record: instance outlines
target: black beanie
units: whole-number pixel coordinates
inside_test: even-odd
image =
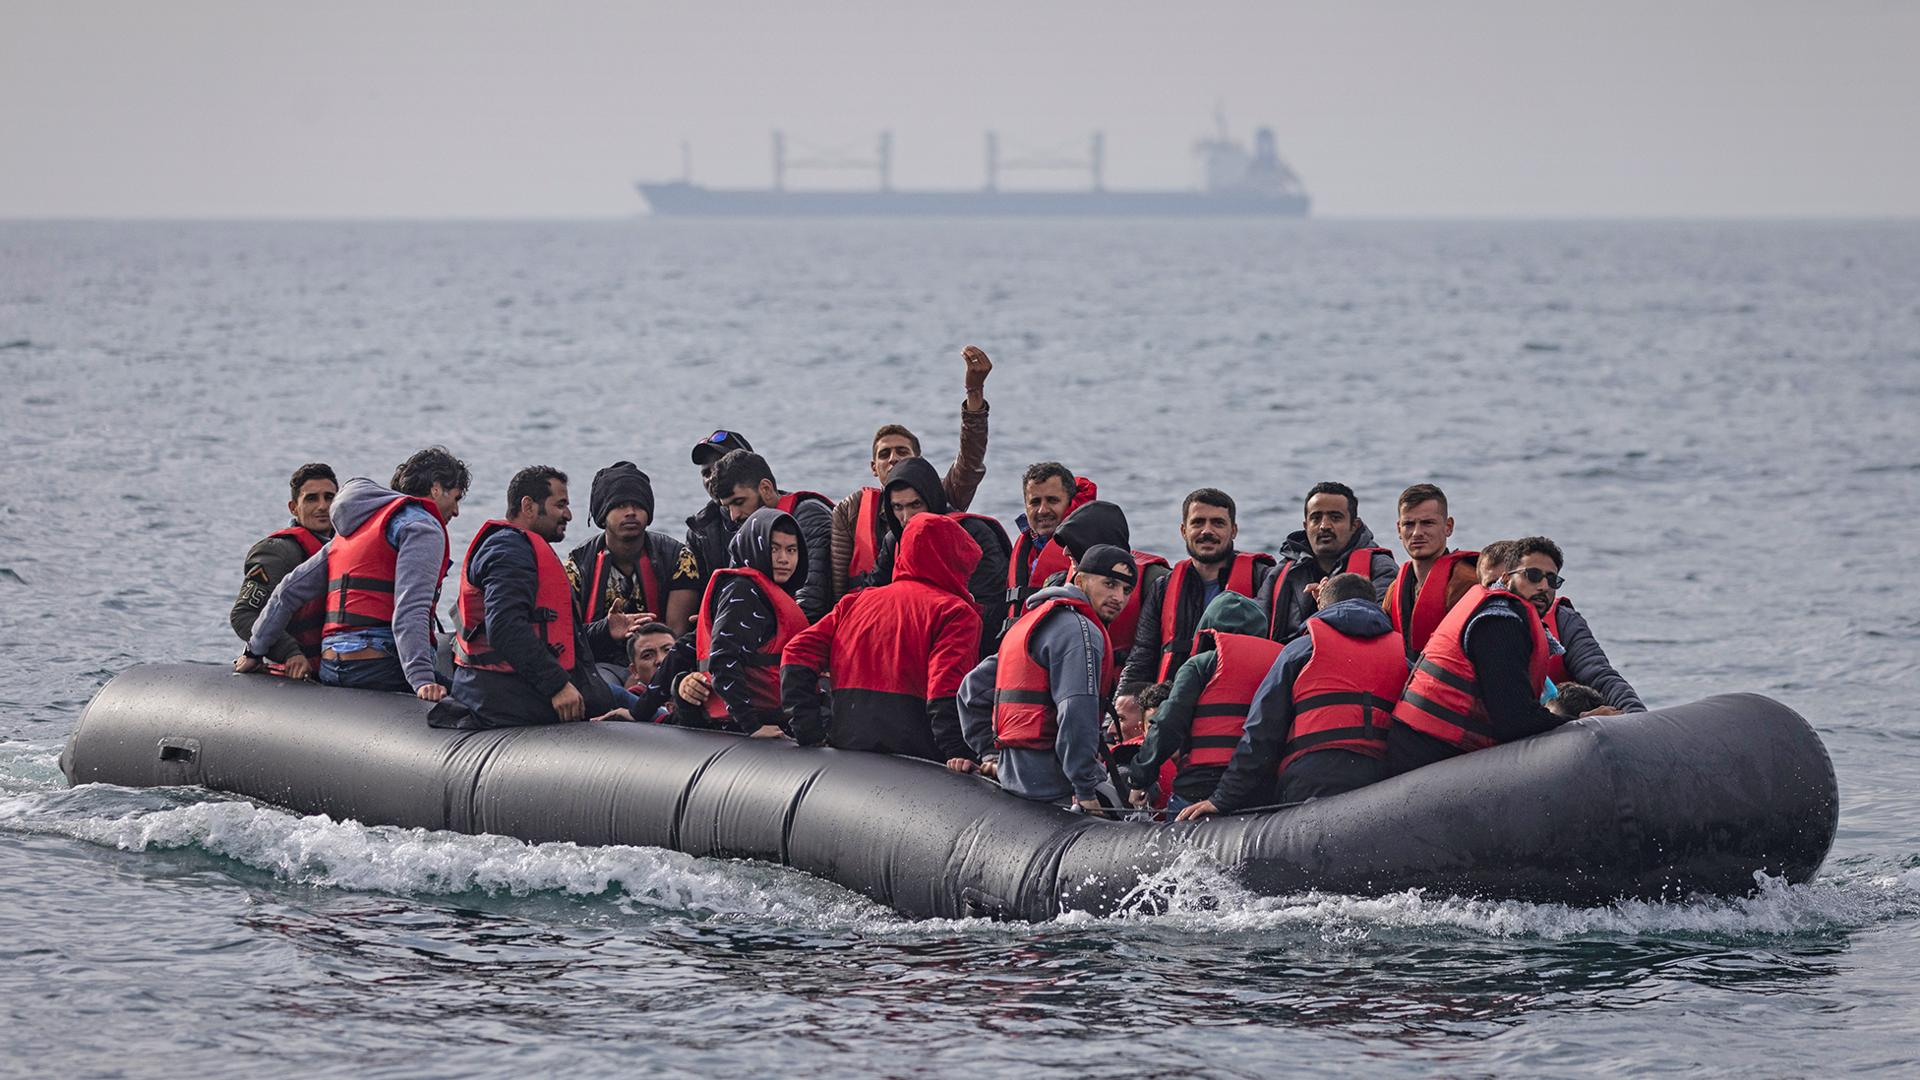
[[[596,527],[604,528],[607,515],[613,507],[629,502],[639,504],[647,512],[650,522],[654,515],[655,501],[649,477],[632,462],[622,461],[599,470],[594,476],[591,487],[590,512],[593,523]]]

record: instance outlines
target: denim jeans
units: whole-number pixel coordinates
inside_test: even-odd
[[[1165,811],[1169,816],[1176,815],[1182,810],[1191,804],[1190,800],[1183,798],[1177,794],[1170,793],[1168,799]]]
[[[370,659],[342,661],[322,659],[319,668],[319,680],[322,684],[349,688],[386,690],[412,694],[412,688],[397,657],[384,656]]]

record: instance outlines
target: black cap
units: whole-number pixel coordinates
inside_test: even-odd
[[[645,510],[650,520],[654,513],[654,496],[649,477],[632,462],[621,461],[598,471],[593,478],[590,493],[590,515],[595,526],[604,528],[607,515],[613,507],[627,503],[635,503]]]
[[[733,450],[753,450],[750,442],[743,436],[738,433],[722,429],[715,431],[692,448],[691,455],[692,462],[699,466],[703,466]]]
[[[1084,556],[1078,560],[1078,569],[1082,572],[1101,574],[1131,584],[1137,583],[1137,566],[1128,550],[1108,544],[1098,544],[1087,550]]]

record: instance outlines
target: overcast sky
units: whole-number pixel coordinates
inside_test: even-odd
[[[723,187],[767,184],[770,129],[783,128],[794,146],[867,152],[880,128],[894,131],[896,186],[971,187],[981,183],[982,131],[999,130],[1006,153],[1053,148],[1080,152],[1091,129],[1106,132],[1109,187],[1187,187],[1197,180],[1189,149],[1221,102],[1237,137],[1267,123],[1327,216],[1871,216],[1920,214],[1920,3],[1891,0],[1808,2],[1450,2],[1046,3],[1041,0],[843,3],[344,2],[0,0],[0,216],[617,217],[640,209],[631,180],[679,174],[681,139],[691,141],[694,179]],[[859,176],[793,176],[793,186],[859,183]],[[1073,183],[1072,177],[1006,176],[1002,186]]]

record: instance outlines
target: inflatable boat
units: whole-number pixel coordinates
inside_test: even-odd
[[[68,781],[142,787],[194,785],[302,812],[383,825],[506,835],[533,842],[657,846],[705,857],[754,859],[786,865],[857,891],[908,916],[1044,920],[1073,909],[1102,914],[1119,907],[1143,880],[1197,850],[1260,895],[1316,890],[1365,896],[1421,887],[1432,893],[1577,904],[1754,892],[1760,873],[1800,883],[1815,875],[1835,835],[1839,805],[1833,769],[1817,734],[1795,711],[1760,695],[1725,695],[1654,712],[1572,722],[1548,734],[1441,762],[1349,794],[1278,809],[1183,824],[1109,821],[1023,800],[934,763],[640,723],[581,723],[482,731],[435,730],[426,723],[427,704],[405,695],[324,687],[206,665],[139,665],[112,679],[89,704],[61,760]]]

